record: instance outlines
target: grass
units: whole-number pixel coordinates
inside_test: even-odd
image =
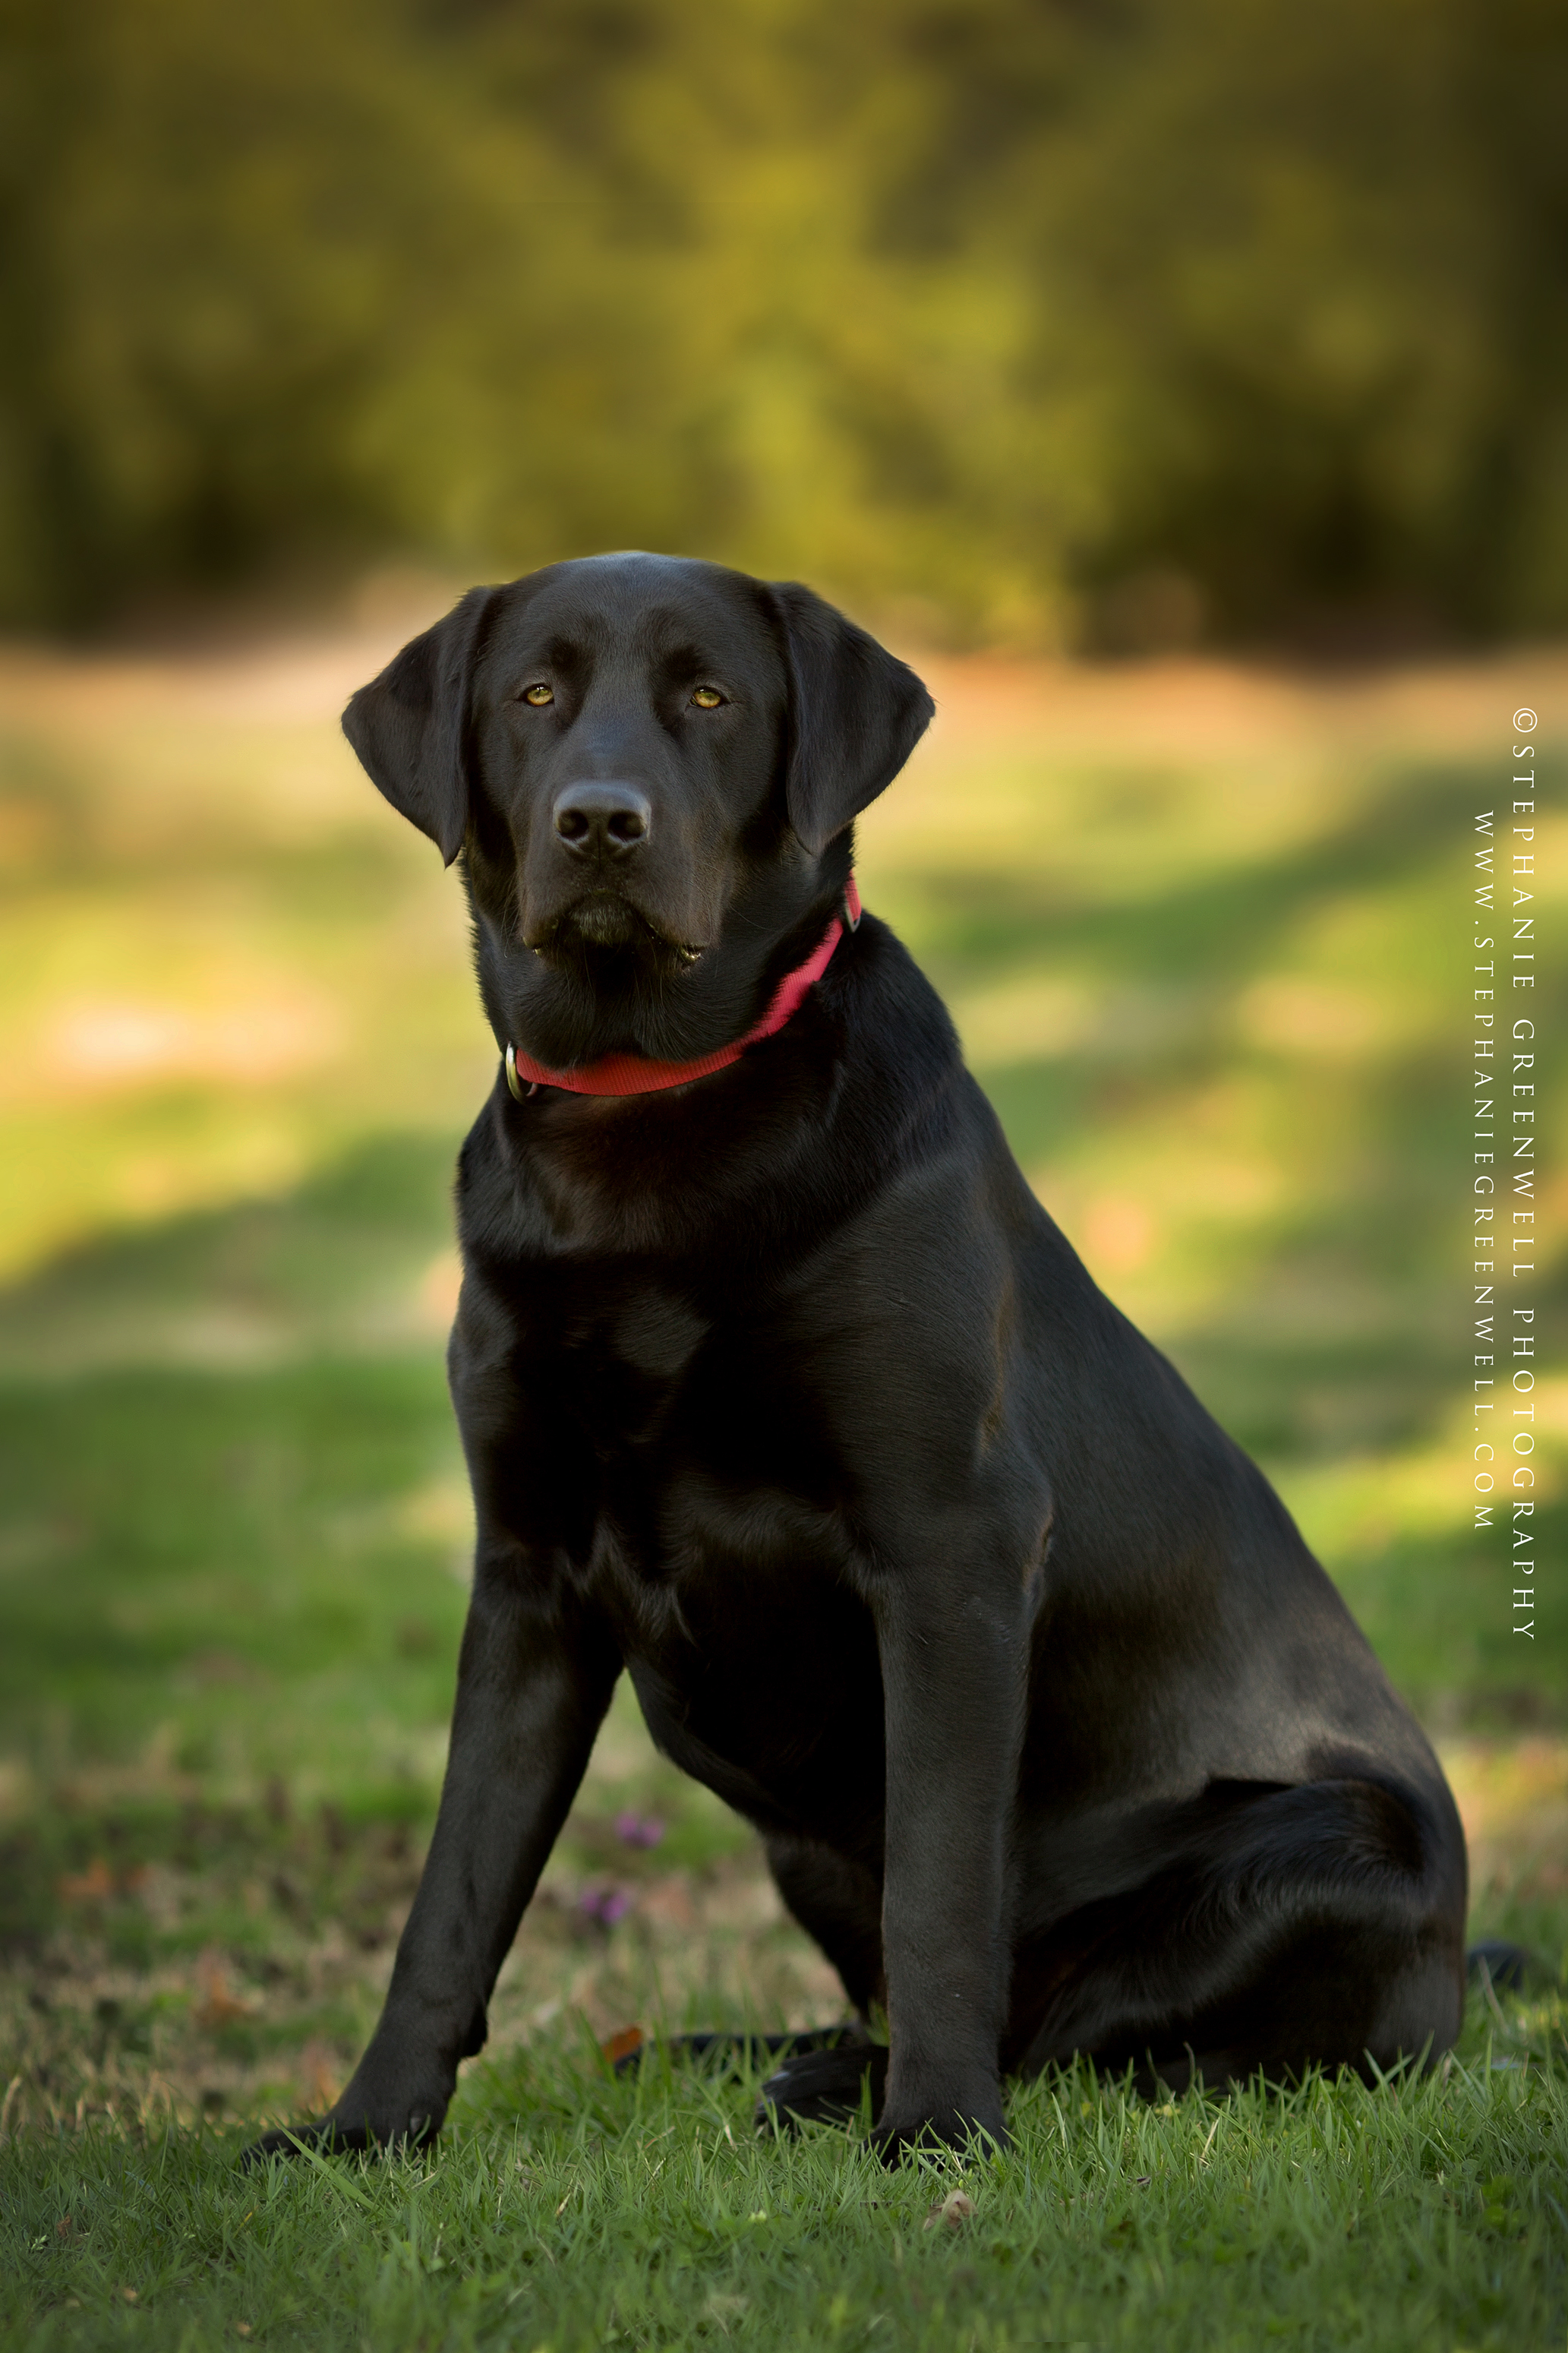
[[[1439,2075],[1377,2087],[1326,2083],[1151,2107],[1081,2072],[1051,2076],[1014,2096],[1014,2147],[1002,2158],[932,2161],[887,2175],[850,2135],[816,2127],[793,2144],[753,2137],[751,2081],[649,2065],[637,2081],[614,2082],[592,2052],[557,2047],[474,2072],[440,2159],[320,2160],[237,2172],[232,2133],[92,2127],[30,2147],[5,2200],[5,2304],[33,2346],[229,2342],[581,2348],[716,2344],[1004,2348],[1055,2344],[1252,2348],[1264,2341],[1380,2349],[1561,2344],[1568,2099],[1555,2013],[1489,2035],[1472,2024],[1464,2053]]]
[[[462,1606],[468,1513],[439,1361],[454,1280],[447,1191],[457,1134],[490,1078],[453,891],[333,746],[331,712],[384,649],[354,646],[179,666],[0,661],[0,2140],[5,2327],[31,2344],[647,2345],[714,2340],[1008,2344],[1563,2346],[1565,2050],[1559,1996],[1473,2007],[1456,2064],[1438,2078],[1139,2107],[1079,2074],[1014,2094],[1014,2151],[963,2176],[973,2218],[923,2227],[955,2174],[881,2174],[844,2134],[758,2145],[742,2079],[686,2072],[611,2081],[595,2044],[627,2023],[817,2023],[837,2014],[831,1973],[780,1915],[746,1828],[656,1758],[624,1692],[497,1993],[490,2054],[468,2067],[438,2158],[237,2173],[254,2123],[328,2102],[373,2021],[432,1813]],[[943,988],[1034,1184],[1106,1284],[1267,1466],[1441,1747],[1470,1833],[1475,1932],[1521,1936],[1556,1965],[1568,1950],[1568,1619],[1543,1602],[1533,1646],[1510,1637],[1507,1541],[1469,1527],[1466,1030],[1470,813],[1497,801],[1498,714],[1550,694],[1561,663],[1332,686],[1196,670],[1095,679],[970,666],[939,673],[940,733],[864,829],[861,878]],[[1540,1282],[1540,1558],[1560,1560],[1568,1398],[1560,1279]],[[1553,1239],[1563,1198],[1560,1084],[1542,1141]],[[1561,958],[1542,967],[1547,1080],[1562,1061]],[[1548,934],[1566,872],[1556,818],[1538,843]]]

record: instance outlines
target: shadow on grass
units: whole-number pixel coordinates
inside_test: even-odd
[[[458,1138],[397,1132],[371,1137],[289,1194],[194,1212],[131,1230],[105,1233],[66,1251],[0,1295],[0,1377],[19,1385],[108,1365],[189,1363],[215,1371],[312,1355],[439,1349],[446,1301],[420,1298],[420,1281],[453,1242],[450,1190]]]
[[[1073,890],[1045,871],[1020,864],[979,872],[969,867],[942,873],[940,883],[924,868],[906,878],[921,903],[921,947],[939,985],[948,989],[993,978],[1024,959],[1037,964],[1042,949],[1074,964],[1088,958],[1121,978],[1166,984],[1205,979],[1236,987],[1275,961],[1282,938],[1312,910],[1330,902],[1386,891],[1416,877],[1452,869],[1456,853],[1468,850],[1475,810],[1497,806],[1497,779],[1479,765],[1419,765],[1370,776],[1362,814],[1304,842],[1292,840],[1275,856],[1180,882],[1169,892],[1121,900]]]

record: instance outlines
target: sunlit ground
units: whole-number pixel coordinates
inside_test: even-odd
[[[468,1510],[439,1364],[456,1284],[446,1192],[454,1145],[495,1074],[470,983],[458,886],[362,776],[335,728],[342,702],[426,612],[331,638],[184,659],[0,657],[0,1612],[7,2039],[14,2115],[116,2103],[248,2110],[325,2098],[371,2015],[430,1815],[460,1617]],[[1507,804],[1515,703],[1563,711],[1568,663],[1556,654],[1331,681],[1196,664],[1083,671],[982,662],[926,664],[942,712],[930,741],[861,829],[860,882],[942,987],[1035,1187],[1098,1277],[1268,1468],[1446,1755],[1472,1837],[1477,1922],[1561,1952],[1568,1922],[1568,1637],[1549,1575],[1532,1645],[1511,1635],[1507,1540],[1471,1533],[1468,998],[1472,816]],[[497,2031],[515,2041],[580,2007],[601,2033],[646,2014],[831,2016],[832,1979],[779,1914],[740,1827],[653,1759],[630,1708],[617,1704],[583,1799],[504,1978]],[[1559,1563],[1567,1388],[1559,1311],[1540,1330],[1538,1556]],[[1565,820],[1542,818],[1535,839],[1542,935],[1561,925]],[[1545,1231],[1562,1230],[1561,1117],[1542,1114]],[[626,1837],[626,1814],[663,1826],[654,1845]]]

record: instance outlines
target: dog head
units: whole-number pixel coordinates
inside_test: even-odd
[[[736,1038],[758,1017],[784,945],[836,902],[849,871],[852,820],[899,773],[934,708],[920,680],[867,634],[802,586],[769,584],[705,562],[627,554],[552,565],[502,587],[475,589],[351,700],[342,723],[377,787],[452,860],[460,853],[475,921],[481,991],[494,1029],[556,1069],[623,1050],[672,1061],[710,1051]]]

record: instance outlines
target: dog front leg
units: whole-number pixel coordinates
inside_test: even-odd
[[[1005,1921],[1006,1852],[1024,1715],[1028,1646],[1022,1606],[974,1589],[955,1604],[952,1594],[909,1587],[887,1594],[878,1612],[885,1714],[887,1779],[883,1934],[890,2044],[886,2095],[874,2137],[886,2159],[927,2138],[961,2147],[976,2128],[1001,2145],[1005,2139],[999,2089],[998,2048],[1007,1982]]]
[[[602,1628],[584,1615],[541,1562],[510,1546],[481,1553],[461,1650],[450,1748],[435,1832],[413,1908],[401,1936],[384,2012],[358,2069],[333,2108],[305,2136],[272,2132],[250,2154],[288,2153],[300,2137],[351,2148],[433,2137],[442,2123],[461,2059],[479,2052],[486,2039],[488,1998],[581,1779],[621,1663]]]

